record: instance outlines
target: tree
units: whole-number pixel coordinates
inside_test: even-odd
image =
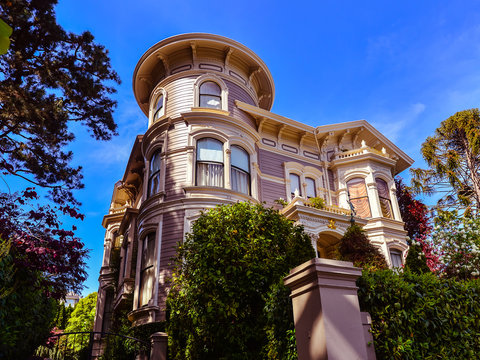
[[[429,194],[441,191],[446,193],[438,202],[439,208],[471,209],[478,211],[480,203],[480,179],[479,175],[480,163],[480,113],[478,109],[471,109],[458,112],[441,123],[434,136],[428,137],[422,145],[421,152],[428,165],[429,169],[411,169],[413,187],[419,192]]]
[[[432,229],[430,212],[427,206],[422,202],[414,197],[411,190],[405,185],[400,177],[395,178],[396,192],[400,211],[407,235],[407,240],[410,247],[406,260],[405,266],[415,273],[423,273],[438,270],[439,263],[439,259],[434,247],[429,239]]]
[[[88,295],[80,300],[75,307],[69,319],[66,327],[65,332],[86,332],[93,331],[97,298],[97,292],[93,292]]]
[[[71,190],[82,188],[80,167],[71,167],[69,163],[73,154],[63,148],[76,138],[69,128],[70,123],[79,122],[85,125],[96,139],[106,140],[116,133],[116,125],[113,120],[112,113],[116,103],[110,96],[115,90],[111,85],[119,82],[118,76],[111,68],[108,53],[101,45],[94,43],[92,33],[86,32],[79,35],[65,31],[56,21],[54,7],[56,0],[11,0],[0,2],[0,12],[4,21],[13,28],[10,49],[5,55],[0,56],[0,70],[2,77],[0,84],[0,170],[8,174],[15,175],[49,189],[53,200],[60,204],[77,204]]]
[[[42,275],[38,272],[33,272],[29,269],[14,267],[14,260],[10,252],[3,252],[0,257],[0,359],[27,359],[33,352],[49,335],[55,313],[55,300],[45,297],[41,287]],[[0,243],[2,247],[9,243],[0,239]]]
[[[363,229],[358,224],[352,224],[346,231],[342,238],[338,247],[339,257],[340,260],[348,261],[352,262],[355,266],[366,268],[371,270],[386,269],[388,266],[384,257],[380,252],[368,239]]]
[[[439,268],[441,275],[450,278],[456,278],[462,280],[480,278],[480,219],[473,216],[459,216],[458,211],[440,211],[435,219],[435,226],[432,235],[433,242],[439,249],[441,262]]]
[[[273,209],[247,203],[237,203],[229,206],[220,206],[202,214],[194,224],[191,233],[187,234],[185,242],[178,247],[172,287],[167,300],[167,328],[171,341],[170,351],[175,359],[230,359],[287,358],[289,351],[287,339],[293,329],[293,315],[288,293],[281,281],[290,269],[314,257],[310,239],[301,226],[296,226]],[[271,344],[268,340],[274,338],[281,344]]]

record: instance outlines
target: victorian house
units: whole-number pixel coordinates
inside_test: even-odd
[[[172,269],[171,262],[177,243],[182,242],[201,210],[239,201],[265,202],[267,206],[276,206],[286,217],[304,225],[319,256],[328,258],[350,223],[352,204],[355,210],[354,218],[366,231],[371,242],[381,250],[392,267],[401,265],[407,249],[406,236],[395,193],[394,176],[411,165],[413,160],[365,120],[361,120],[313,127],[271,112],[275,89],[269,69],[255,53],[240,43],[221,36],[199,33],[178,35],[164,40],[151,47],[140,59],[133,74],[133,89],[135,97],[149,124],[147,132],[137,136],[122,179],[115,184],[109,211],[103,218],[105,230],[103,262],[100,275],[95,331],[108,331],[112,310],[120,308],[128,310],[128,316],[134,326],[164,320],[168,280]],[[320,209],[311,206],[308,198],[323,198],[325,206]],[[285,207],[278,206],[278,199],[284,199]]]

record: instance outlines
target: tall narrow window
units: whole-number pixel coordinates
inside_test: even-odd
[[[295,192],[297,191],[299,196],[303,195],[302,194],[301,191],[300,182],[300,178],[297,174],[291,173],[290,174],[290,187],[292,200],[295,196]]]
[[[141,260],[140,281],[139,306],[143,306],[147,305],[153,294],[154,274],[154,262],[155,256],[154,252],[155,244],[155,233],[150,233],[144,238],[143,243]]]
[[[125,247],[123,261],[123,278],[125,278],[130,274],[127,272],[128,260],[129,246],[128,237],[128,233],[125,233],[124,237]]]
[[[196,184],[200,186],[212,186],[223,187],[224,185],[223,166],[223,145],[220,141],[210,138],[205,138],[197,141],[197,153],[196,176]]]
[[[402,266],[402,252],[398,250],[394,249],[391,249],[390,252],[391,261],[393,269],[394,268],[401,268]]]
[[[311,198],[316,197],[316,191],[315,184],[315,180],[307,177],[306,179],[305,177],[306,185],[306,194],[307,198]]]
[[[148,186],[148,197],[152,196],[160,191],[160,164],[161,160],[160,153],[161,155],[161,150],[157,150],[153,155],[150,161],[150,166]]]
[[[376,181],[377,189],[379,197],[381,209],[383,217],[389,218],[393,218],[393,214],[390,197],[389,193],[389,189],[387,184],[384,180],[377,178],[376,177]]]
[[[210,81],[206,81],[200,85],[199,94],[199,106],[204,107],[217,109],[221,109],[221,89],[219,85],[214,82]]]
[[[364,179],[362,178],[355,178],[348,181],[347,184],[348,191],[350,196],[350,200],[354,206],[356,211],[357,216],[364,218],[371,217],[371,213],[367,191]]]
[[[242,148],[238,146],[231,146],[231,174],[232,190],[233,190],[249,195],[250,193],[250,181],[249,160],[249,156],[247,152]]]
[[[154,106],[153,111],[154,111],[153,120],[154,121],[158,120],[163,114],[164,101],[164,97],[162,93],[157,99]]]

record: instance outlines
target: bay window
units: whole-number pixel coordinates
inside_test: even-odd
[[[250,193],[250,178],[249,157],[248,153],[244,149],[239,146],[231,146],[231,174],[232,190],[233,190],[249,195]]]
[[[197,141],[196,173],[196,182],[197,186],[209,186],[224,187],[224,174],[223,143],[218,140],[211,138],[204,138]]]
[[[371,217],[371,214],[369,202],[365,181],[363,178],[353,178],[347,182],[347,187],[351,203],[352,203],[355,209],[357,216],[362,218],[366,218]]]
[[[148,184],[148,192],[147,197],[153,196],[160,191],[160,174],[161,150],[157,150],[151,158],[150,163],[149,175]]]
[[[146,306],[151,298],[153,294],[154,280],[154,262],[155,256],[154,252],[155,248],[155,233],[150,233],[143,239],[141,259],[140,280],[139,306]]]
[[[393,213],[392,208],[389,191],[388,184],[383,180],[379,178],[376,178],[376,182],[378,194],[379,195],[380,205],[383,217],[389,218],[393,218]]]

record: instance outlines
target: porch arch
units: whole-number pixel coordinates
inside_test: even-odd
[[[338,245],[342,236],[339,232],[335,231],[323,231],[318,234],[316,245],[317,249],[318,257],[322,258],[331,259],[335,258],[335,253]]]

